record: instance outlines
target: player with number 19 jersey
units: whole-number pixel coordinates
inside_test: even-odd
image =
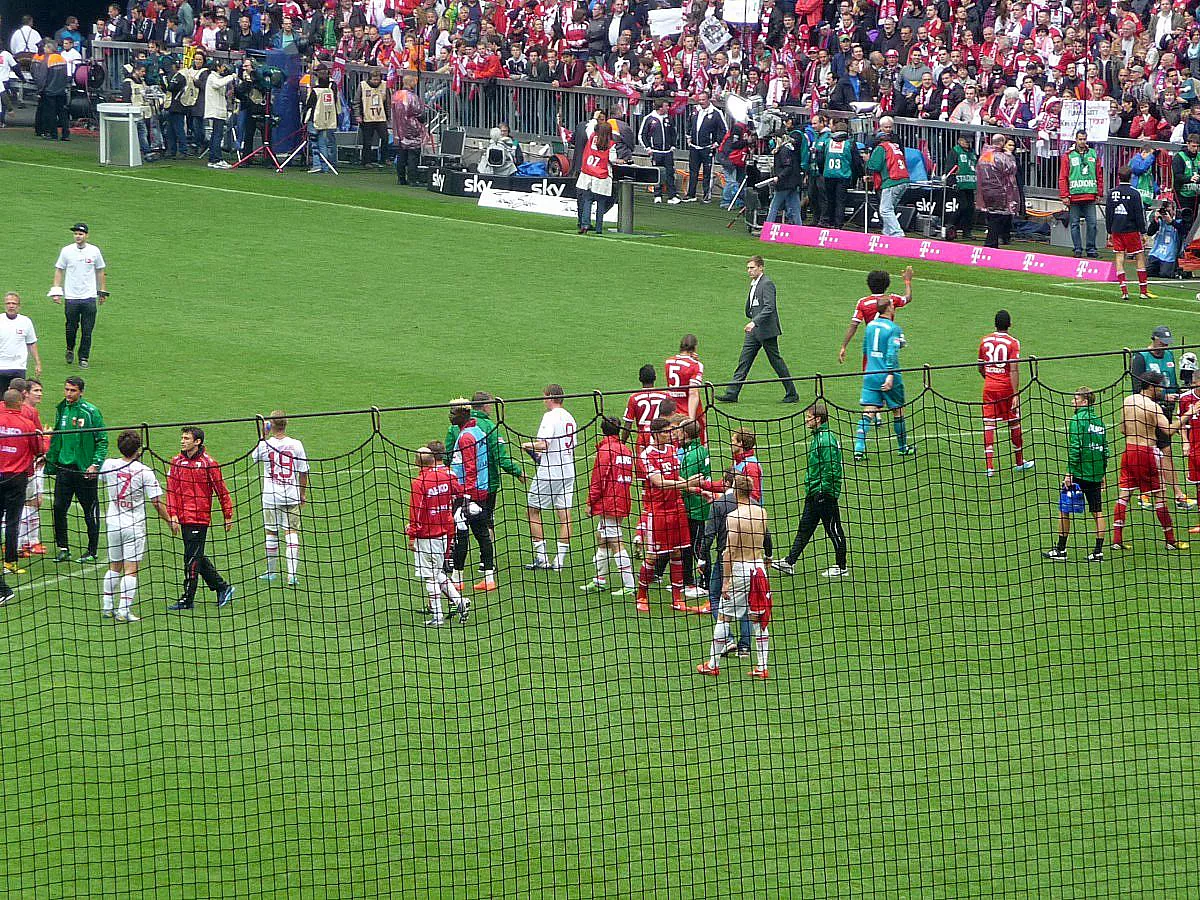
[[[108,554],[111,562],[138,562],[144,558],[146,550],[146,502],[155,500],[164,493],[153,471],[139,460],[126,461],[120,458],[104,459],[99,474],[101,484],[107,488],[109,499],[106,521]]]
[[[262,501],[264,509],[274,509],[298,506],[301,502],[300,489],[300,476],[308,473],[309,467],[305,450],[301,442],[295,438],[271,436],[259,442],[252,454],[253,460],[262,466]]]

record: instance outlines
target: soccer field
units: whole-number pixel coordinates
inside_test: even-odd
[[[523,488],[506,480],[500,514],[501,591],[478,597],[468,624],[427,631],[404,535],[412,448],[445,435],[445,400],[480,389],[519,399],[558,381],[571,394],[632,389],[642,363],[659,365],[693,331],[710,381],[726,381],[740,349],[747,255],[763,251],[780,293],[784,353],[796,375],[843,373],[835,354],[869,268],[903,269],[901,261],[759,244],[699,208],[638,206],[639,227],[659,237],[576,237],[570,222],[494,212],[357,173],[337,180],[162,165],[133,173],[98,169],[92,144],[51,151],[5,136],[0,171],[9,185],[0,287],[21,292],[41,338],[48,421],[65,375],[61,311],[44,298],[56,254],[79,219],[108,259],[111,299],[101,312],[86,393],[113,426],[246,419],[280,406],[292,414],[385,407],[386,412],[293,420],[314,461],[299,590],[260,584],[262,532],[253,420],[209,426],[208,450],[224,465],[238,511],[235,530],[214,537],[212,557],[239,590],[232,608],[218,611],[209,593],[190,615],[164,611],[178,593],[180,545],[154,520],[134,626],[100,624],[100,568],[34,560],[0,615],[0,643],[10,674],[0,685],[1,882],[12,895],[713,897],[1195,896],[1200,891],[1194,730],[1200,693],[1192,555],[1166,556],[1152,513],[1132,513],[1132,551],[1087,568],[1090,522],[1077,521],[1067,566],[1040,559],[1051,537],[1071,390],[1083,383],[1103,389],[1101,409],[1111,427],[1125,385],[1120,356],[1043,363],[1022,404],[1033,473],[1013,475],[1003,433],[998,478],[982,477],[978,376],[973,367],[907,375],[916,459],[895,459],[890,428],[876,429],[866,464],[848,464],[858,379],[806,380],[800,393],[828,397],[848,463],[843,501],[852,578],[819,579],[832,554],[819,535],[790,578],[775,575],[770,681],[746,679],[747,661],[729,660],[716,681],[693,674],[711,639],[711,618],[671,613],[668,591],[656,591],[648,617],[626,602],[576,592],[592,572],[593,530],[580,516],[567,572],[529,574]],[[1183,342],[1200,334],[1200,303],[1172,288],[1150,306],[1116,301],[1114,289],[918,264],[914,305],[901,311],[907,367],[971,362],[997,308],[1009,308],[1025,354],[1042,357],[1144,346],[1154,325],[1167,324]],[[714,472],[729,463],[728,433],[746,420],[759,436],[774,542],[789,545],[802,491],[807,430],[776,384],[752,386],[710,420]],[[567,401],[585,434],[577,459],[582,488],[599,412],[621,414],[618,393]],[[543,406],[537,400],[504,405],[510,443],[535,431]],[[178,427],[148,429],[154,469],[178,450]]]

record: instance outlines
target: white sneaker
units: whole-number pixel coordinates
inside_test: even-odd
[[[131,612],[126,613],[118,613],[114,615],[114,621],[121,623],[131,623],[140,621],[140,617]]]
[[[320,174],[322,169],[318,166],[315,166],[306,171],[309,174]]]
[[[1035,467],[1035,462],[1032,460],[1028,460],[1022,464],[1013,466],[1013,472],[1021,472],[1033,470]]]
[[[679,205],[682,201],[677,197],[672,197],[667,201],[668,205]]]
[[[218,163],[210,162],[206,166],[211,169],[217,169],[221,167]]]
[[[684,587],[683,594],[686,599],[699,599],[708,597],[708,593],[704,588],[697,586]]]
[[[835,565],[825,570],[821,573],[822,577],[831,578],[844,577],[849,575],[849,570]]]
[[[655,196],[653,202],[655,205],[663,203],[663,198],[659,196]]]

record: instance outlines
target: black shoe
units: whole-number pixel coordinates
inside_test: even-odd
[[[74,354],[73,350],[67,350],[65,356],[65,360],[67,365],[73,364],[74,360]]]
[[[1086,253],[1087,258],[1092,259],[1098,259],[1099,255],[1097,251],[1093,250]]]
[[[84,358],[80,358],[79,362],[79,366],[81,369],[85,369],[89,368],[89,363],[88,359]]]
[[[6,586],[0,590],[0,605],[4,605],[15,596],[14,591],[10,588]]]
[[[737,395],[726,393],[716,396],[717,402],[728,403],[737,403],[738,399]]]
[[[798,403],[800,399],[798,395],[791,395],[789,396],[785,396],[781,401],[782,403],[789,404],[793,404]]]
[[[193,609],[194,603],[190,601],[186,601],[182,599],[168,606],[169,610],[174,611],[189,610]]]
[[[1079,250],[1073,250],[1073,258],[1083,258],[1083,251]]]

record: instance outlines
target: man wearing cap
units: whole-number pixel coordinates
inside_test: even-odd
[[[75,241],[61,250],[55,265],[53,284],[47,295],[56,303],[66,302],[66,364],[74,363],[76,335],[82,329],[79,344],[79,368],[88,368],[93,333],[97,312],[97,304],[103,304],[109,295],[106,286],[106,265],[100,249],[88,242],[89,228],[86,223],[79,222],[70,227]]]
[[[1173,353],[1170,349],[1173,339],[1170,329],[1163,324],[1153,330],[1151,343],[1148,348],[1135,352],[1132,357],[1130,371],[1133,393],[1140,393],[1148,383],[1147,373],[1157,373],[1160,378],[1155,382],[1161,386],[1159,402],[1168,421],[1172,419],[1180,392],[1176,363]],[[1160,431],[1157,436],[1156,445],[1160,453],[1159,465],[1161,470],[1163,487],[1173,491],[1178,509],[1188,510],[1196,508],[1196,501],[1188,498],[1177,479],[1171,447],[1171,432]],[[1147,499],[1143,497],[1142,505],[1147,506]]]

